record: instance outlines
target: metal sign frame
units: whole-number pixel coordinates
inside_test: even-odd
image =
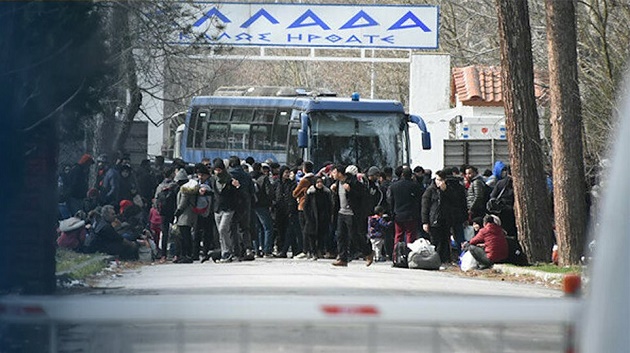
[[[236,46],[264,47],[326,48],[395,49],[438,49],[439,7],[430,5],[373,5],[303,4],[251,3],[217,3],[195,2],[194,5],[203,7],[193,15],[182,19],[184,25],[190,25],[193,35],[179,32],[174,43],[183,45],[200,43],[195,35],[201,35],[208,45],[216,44]]]

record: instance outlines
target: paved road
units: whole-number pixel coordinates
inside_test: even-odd
[[[43,311],[59,322],[54,328],[44,326],[10,326],[3,331],[12,343],[36,342],[39,351],[64,352],[226,352],[491,352],[560,352],[564,350],[565,329],[562,322],[553,319],[558,311],[560,291],[527,284],[461,277],[445,271],[427,271],[392,268],[389,263],[376,263],[369,268],[361,261],[352,261],[347,268],[334,268],[329,260],[256,259],[252,262],[224,264],[209,263],[148,265],[104,278],[98,284],[102,289],[85,295],[56,297]]]
[[[120,276],[111,276],[102,280],[97,286],[107,288],[104,293],[126,295],[130,294],[163,295],[199,294],[210,295],[288,295],[311,296],[405,296],[415,297],[420,294],[480,295],[488,296],[539,297],[549,298],[563,296],[560,291],[527,284],[461,277],[442,271],[429,271],[392,268],[390,263],[376,263],[367,268],[363,261],[352,261],[347,268],[336,268],[331,265],[332,260],[257,259],[252,262],[221,264],[211,262],[187,264],[154,264],[125,272]]]

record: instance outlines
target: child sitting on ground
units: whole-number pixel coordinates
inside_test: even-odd
[[[388,228],[393,224],[388,215],[384,213],[385,209],[381,206],[376,206],[374,210],[375,214],[368,218],[368,229],[370,241],[372,245],[372,248],[375,253],[375,257],[376,261],[385,261],[385,258],[383,254],[383,248],[385,241],[385,234]]]

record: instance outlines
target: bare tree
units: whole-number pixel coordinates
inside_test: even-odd
[[[547,22],[547,39],[548,43],[551,110],[551,122],[553,157],[554,209],[557,242],[559,249],[559,265],[574,265],[579,263],[584,247],[587,220],[586,191],[583,158],[581,105],[578,82],[575,19],[575,10],[573,1],[553,0],[546,0]]]
[[[501,48],[501,60],[504,103],[506,114],[506,123],[515,197],[515,210],[520,241],[530,261],[537,262],[549,262],[551,257],[552,235],[550,206],[547,200],[543,162],[538,123],[538,116],[534,94],[533,68],[527,0],[496,0]]]
[[[208,32],[195,32],[186,20],[202,17],[201,4],[164,1],[137,2],[133,1],[118,1],[109,3],[99,3],[100,10],[107,19],[104,28],[108,35],[109,60],[116,67],[108,96],[104,99],[107,103],[98,130],[106,135],[113,125],[116,115],[120,121],[119,127],[114,133],[111,140],[101,140],[105,145],[97,146],[100,151],[110,152],[122,149],[127,139],[132,122],[142,114],[152,123],[157,125],[163,122],[151,120],[146,111],[145,103],[149,97],[171,104],[166,110],[167,116],[181,110],[188,99],[205,91],[223,74],[228,71],[226,63],[211,60],[211,55],[231,49],[215,42]],[[177,43],[183,36],[187,40],[185,45]]]

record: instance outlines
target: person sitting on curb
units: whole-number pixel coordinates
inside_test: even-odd
[[[491,215],[486,215],[483,220],[484,225],[474,237],[470,240],[469,244],[464,243],[464,249],[470,251],[474,258],[477,260],[479,269],[484,269],[491,268],[496,263],[506,260],[508,256],[508,245],[504,230],[500,226],[495,223],[495,218]]]

